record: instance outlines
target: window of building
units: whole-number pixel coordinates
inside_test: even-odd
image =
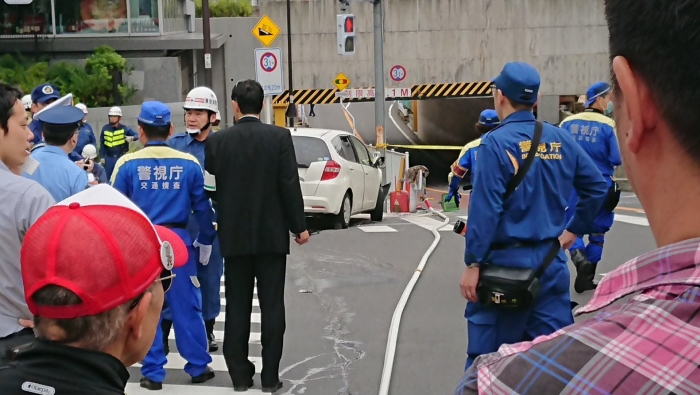
[[[158,4],[158,0],[129,0],[130,4],[131,22],[131,33],[137,34],[148,33],[159,33],[159,25]]]
[[[55,0],[56,34],[124,34],[128,33],[127,15],[127,0]]]
[[[30,4],[24,5],[10,5],[0,0],[0,14],[1,20],[0,31],[0,35],[41,35],[52,34],[52,27],[51,0],[33,0]]]

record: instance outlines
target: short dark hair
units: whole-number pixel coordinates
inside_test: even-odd
[[[264,91],[261,85],[256,80],[244,80],[237,83],[232,90],[231,96],[231,100],[236,102],[240,109],[241,113],[245,115],[250,114],[260,114],[262,110],[264,98]]]
[[[163,126],[159,126],[149,125],[139,121],[138,124],[143,129],[146,136],[149,140],[166,140],[170,133],[171,126],[170,124]]]
[[[697,65],[700,54],[700,0],[655,0],[651,1],[625,0],[605,0],[605,13],[609,31],[609,49],[611,62],[616,56],[623,56],[628,62],[631,68],[645,81],[662,116],[672,129],[672,133],[689,156],[700,164],[700,135],[697,131],[697,126],[700,122],[700,113],[688,110],[700,102],[700,70]],[[619,94],[617,77],[611,71],[611,80],[615,95]]]
[[[478,122],[475,125],[476,132],[482,135],[490,131],[499,125],[485,125]]]
[[[23,94],[21,90],[13,86],[0,82],[0,126],[6,135],[8,132],[8,122],[11,117],[14,116],[14,107],[17,101],[22,99]]]
[[[504,96],[512,108],[517,111],[522,111],[527,110],[532,111],[534,108],[534,104],[520,103],[512,100],[506,96],[504,94]]]
[[[47,145],[56,146],[62,146],[68,142],[79,130],[80,126],[79,124],[63,125],[54,125],[43,123],[43,133],[44,139]]]

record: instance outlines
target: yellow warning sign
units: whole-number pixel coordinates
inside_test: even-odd
[[[334,84],[337,88],[338,90],[342,91],[346,89],[350,84],[351,82],[349,78],[342,72],[338,74],[334,80]]]
[[[281,30],[267,15],[263,15],[262,17],[253,29],[252,34],[264,45],[268,47],[274,42],[281,32]]]

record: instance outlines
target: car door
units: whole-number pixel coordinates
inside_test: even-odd
[[[355,150],[359,162],[362,166],[364,174],[364,187],[363,210],[373,209],[375,207],[379,190],[380,178],[378,169],[373,166],[373,158],[366,146],[360,140],[353,136],[349,136]]]
[[[349,169],[350,183],[350,187],[353,193],[352,212],[355,213],[363,210],[363,203],[365,187],[365,172],[356,155],[350,136],[340,136],[340,147],[336,148],[339,154],[346,162],[341,166],[347,166]]]

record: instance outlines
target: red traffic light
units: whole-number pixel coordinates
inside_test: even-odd
[[[345,19],[344,26],[344,31],[347,33],[353,33],[354,31],[354,17],[348,17]]]

